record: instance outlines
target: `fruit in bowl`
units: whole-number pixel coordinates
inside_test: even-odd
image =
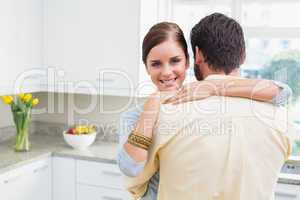
[[[92,125],[80,125],[69,128],[68,130],[67,130],[63,132],[63,136],[66,143],[73,147],[75,149],[81,149],[79,150],[85,149],[92,144],[95,140],[97,132],[96,131],[96,127]]]

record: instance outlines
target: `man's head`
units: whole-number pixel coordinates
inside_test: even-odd
[[[194,54],[194,58],[195,64],[194,69],[197,80],[201,80],[210,74],[230,74],[232,71],[237,69],[244,62],[245,58],[245,43],[244,38],[243,31],[239,23],[233,19],[219,13],[214,13],[204,18],[197,24],[192,28],[191,33],[191,41],[192,49]]]

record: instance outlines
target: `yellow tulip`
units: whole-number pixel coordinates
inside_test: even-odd
[[[32,100],[32,106],[36,106],[39,102],[39,99],[36,98]]]
[[[12,104],[13,101],[13,97],[11,96],[2,96],[2,99],[4,103],[9,105]]]
[[[25,95],[24,93],[20,93],[19,95],[18,93],[18,96],[22,101]]]
[[[32,94],[28,93],[30,94],[25,94],[24,98],[23,96],[23,101],[25,102],[29,102],[32,98]]]

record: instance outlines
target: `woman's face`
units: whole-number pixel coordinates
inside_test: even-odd
[[[147,71],[151,78],[153,82],[157,87],[159,91],[172,91],[178,89],[182,84],[185,78],[185,73],[188,67],[188,63],[182,48],[178,43],[170,39],[153,47],[150,51],[147,57],[146,63],[146,67]]]

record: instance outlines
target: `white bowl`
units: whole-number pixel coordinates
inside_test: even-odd
[[[66,133],[66,131],[64,131],[63,134],[64,139],[66,142],[68,144],[74,148],[74,149],[78,149],[81,150],[85,149],[89,146],[95,141],[96,135],[97,133],[95,132],[87,134],[75,135]]]

